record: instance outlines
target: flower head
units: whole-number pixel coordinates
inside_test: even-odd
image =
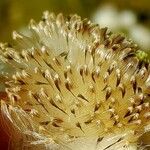
[[[106,28],[102,28],[86,19],[82,20],[79,16],[75,15],[65,17],[61,14],[55,16],[53,13],[45,12],[42,20],[37,24],[32,20],[29,27],[32,34],[28,37],[16,32],[12,33],[16,44],[12,46],[5,44],[1,44],[0,49],[0,59],[5,65],[9,67],[10,72],[4,71],[2,76],[5,76],[5,88],[8,98],[7,102],[1,101],[1,109],[3,117],[9,127],[11,133],[12,139],[15,143],[20,142],[22,149],[31,148],[36,149],[88,150],[118,150],[135,149],[138,147],[137,142],[140,136],[150,130],[150,108],[149,104],[150,88],[150,84],[149,65],[148,61],[144,61],[138,57],[139,52],[137,45],[125,39],[123,36],[110,33]]]

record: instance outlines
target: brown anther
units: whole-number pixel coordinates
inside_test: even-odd
[[[132,87],[135,94],[136,92],[137,86],[137,82],[135,76],[132,76],[130,82],[131,80]]]
[[[116,79],[117,77],[116,87],[118,87],[118,85],[119,85],[121,80],[121,76],[120,69],[117,69],[116,72]]]
[[[60,80],[58,75],[57,73],[54,77],[54,82],[57,89],[61,92],[60,85]]]
[[[53,60],[55,63],[56,64],[59,66],[61,66],[61,64],[57,58],[55,57],[54,56]]]
[[[71,82],[69,78],[67,78],[65,82],[65,86],[67,89],[67,90],[71,91],[72,87],[72,86]]]
[[[124,98],[126,91],[124,84],[120,83],[119,86],[118,86],[122,94],[122,98]]]
[[[106,93],[105,100],[107,100],[111,95],[112,91],[111,87],[107,87],[106,89]]]

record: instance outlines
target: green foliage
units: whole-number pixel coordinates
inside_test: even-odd
[[[147,53],[144,51],[138,50],[136,53],[137,58],[142,61],[147,62],[149,61],[149,57],[148,53]]]

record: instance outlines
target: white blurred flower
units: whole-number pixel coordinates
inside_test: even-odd
[[[148,29],[141,25],[137,24],[137,25],[132,26],[132,28],[129,28],[129,36],[136,42],[140,45],[140,47],[146,50],[149,50],[150,46],[150,31]]]
[[[119,12],[115,6],[111,5],[107,5],[98,9],[94,14],[92,19],[103,27],[107,26],[108,27],[114,31],[119,31],[124,30],[128,32],[128,36],[132,38],[141,48],[149,50],[150,48],[150,30],[143,25],[142,25],[137,22],[137,18],[136,14],[132,11],[130,10],[126,10]]]

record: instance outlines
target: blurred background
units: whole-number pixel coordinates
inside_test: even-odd
[[[43,11],[48,10],[57,13],[61,12],[65,14],[76,13],[82,17],[86,17],[97,23],[98,23],[102,26],[108,26],[112,31],[116,32],[120,32],[124,33],[127,37],[132,39],[139,45],[141,49],[148,51],[150,50],[150,0],[0,0],[0,41],[5,42],[11,42],[11,34],[14,29],[21,32],[25,32],[27,28],[28,23],[31,18],[35,19],[36,21],[40,20]]]

